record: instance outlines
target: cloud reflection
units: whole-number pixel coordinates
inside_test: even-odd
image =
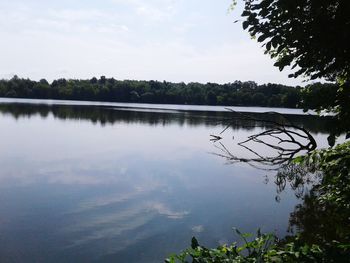
[[[182,219],[191,212],[187,211],[175,211],[169,208],[166,204],[160,202],[156,202],[154,203],[149,203],[148,206],[151,211],[154,211],[163,216],[165,216],[170,219]]]

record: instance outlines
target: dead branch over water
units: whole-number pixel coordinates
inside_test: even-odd
[[[211,135],[214,145],[220,152],[212,154],[225,158],[229,163],[244,162],[259,169],[276,170],[283,164],[287,164],[301,152],[309,152],[317,148],[317,144],[314,138],[307,130],[302,127],[295,125],[284,116],[276,112],[266,112],[262,114],[265,116],[278,117],[281,121],[253,117],[247,114],[237,112],[231,109],[227,109],[236,115],[233,118],[220,133],[220,135]],[[251,158],[243,158],[234,153],[230,150],[220,141],[223,137],[221,136],[232,126],[234,119],[239,119],[244,121],[258,123],[253,127],[268,127],[266,130],[259,133],[251,135],[245,140],[237,143],[240,147],[242,147],[255,156]],[[275,156],[268,156],[259,153],[254,149],[254,144],[258,144],[263,145],[277,152]],[[276,142],[273,143],[268,141],[272,139]]]

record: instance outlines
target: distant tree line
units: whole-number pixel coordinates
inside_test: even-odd
[[[154,81],[118,80],[102,76],[98,79],[95,77],[89,80],[63,79],[54,80],[51,84],[46,80],[35,81],[14,76],[11,80],[0,80],[0,97],[47,99],[80,100],[97,101],[143,103],[176,104],[211,105],[240,106],[256,106],[277,107],[300,108],[311,108],[322,100],[331,102],[335,95],[336,89],[335,84],[324,84],[316,83],[309,86],[306,89],[299,86],[295,87],[287,86],[279,84],[267,84],[259,85],[252,81],[243,82],[239,81],[225,84],[208,83],[204,84],[198,83],[177,83]],[[323,106],[326,102],[322,101]]]

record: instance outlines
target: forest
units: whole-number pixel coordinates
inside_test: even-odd
[[[259,85],[252,81],[241,82],[237,81],[225,84],[208,83],[204,84],[198,83],[178,83],[154,81],[118,80],[102,76],[98,79],[95,77],[89,80],[61,79],[54,80],[51,84],[46,80],[35,81],[14,76],[11,80],[0,80],[0,97],[43,99],[80,100],[95,101],[121,102],[142,103],[173,104],[208,105],[245,106],[279,107],[294,108],[316,108],[315,103],[328,104],[336,95],[336,88],[335,84],[329,83],[317,83],[311,84],[303,88],[299,86],[294,87],[277,84],[267,84]]]

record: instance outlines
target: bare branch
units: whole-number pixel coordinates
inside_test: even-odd
[[[277,115],[282,118],[283,122],[278,122],[273,120],[259,119],[243,113],[237,112],[231,109],[227,108],[230,111],[236,114],[241,119],[269,125],[268,129],[257,134],[251,135],[245,140],[237,143],[237,145],[247,150],[255,156],[254,158],[241,158],[233,154],[221,141],[219,145],[215,145],[221,152],[218,156],[222,157],[231,162],[243,162],[251,164],[257,164],[275,166],[276,168],[282,164],[288,163],[299,153],[303,151],[309,152],[315,149],[317,145],[315,140],[309,132],[303,128],[295,125],[284,116],[275,112],[266,112],[265,115]],[[258,143],[276,151],[277,156],[265,156],[254,151],[251,146],[246,145],[249,143]],[[213,137],[212,141],[222,140],[221,136],[210,135]],[[220,134],[221,135],[234,123],[231,121]],[[269,137],[278,141],[275,144],[271,142],[266,141]],[[260,126],[251,126],[255,128]]]

